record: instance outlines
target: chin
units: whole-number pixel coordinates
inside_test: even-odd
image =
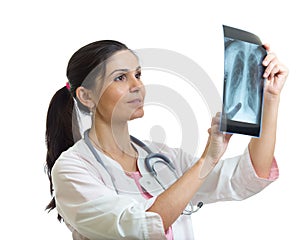
[[[133,120],[138,118],[142,118],[144,116],[144,112],[143,108],[139,109],[138,109],[132,114],[131,115],[129,119],[129,120]]]

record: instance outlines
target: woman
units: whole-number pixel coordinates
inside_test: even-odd
[[[48,110],[46,136],[48,150],[47,155],[47,166],[51,192],[54,196],[47,209],[51,210],[56,207],[59,214],[73,233],[73,239],[193,239],[191,217],[184,214],[189,203],[196,204],[200,202],[209,203],[224,200],[242,200],[260,191],[278,177],[278,169],[273,156],[275,144],[277,113],[281,91],[288,74],[287,70],[278,60],[274,54],[269,53],[262,63],[266,68],[264,76],[268,80],[265,88],[264,113],[261,137],[251,139],[247,149],[241,156],[219,161],[225,151],[231,135],[218,132],[220,113],[212,119],[206,148],[201,157],[196,159],[178,149],[172,149],[162,144],[151,143],[151,151],[164,153],[175,166],[178,177],[176,181],[165,173],[166,167],[161,166],[156,170],[164,177],[166,190],[162,190],[145,169],[144,159],[147,154],[141,147],[131,141],[127,122],[143,116],[143,105],[145,90],[141,80],[141,69],[137,56],[122,43],[107,40],[91,43],[81,48],[71,57],[67,69],[68,85],[59,90],[52,99]],[[72,114],[74,106],[91,115],[93,125],[85,134],[85,138],[81,139],[78,123]],[[264,46],[269,52],[269,45]]]

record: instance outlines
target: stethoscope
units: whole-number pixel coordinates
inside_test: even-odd
[[[158,176],[157,172],[155,169],[155,165],[159,163],[166,165],[171,171],[176,178],[177,179],[179,178],[174,165],[169,159],[168,157],[160,153],[153,153],[149,147],[141,141],[138,139],[132,136],[130,136],[131,141],[140,147],[149,154],[145,157],[145,165],[147,170],[162,188],[164,190],[166,190],[166,188],[159,179]],[[86,130],[84,133],[84,140],[90,150],[96,159],[102,166],[106,171],[112,180],[113,186],[117,194],[119,194],[117,187],[116,187],[114,179],[107,168],[97,152],[93,146],[88,135],[90,130]],[[191,202],[190,202],[182,214],[185,215],[191,215],[191,214],[196,212],[203,206],[203,202],[198,202],[196,210],[195,208]],[[154,162],[153,159],[157,159]]]

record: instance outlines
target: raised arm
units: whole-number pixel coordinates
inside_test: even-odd
[[[252,138],[248,146],[251,159],[254,168],[258,176],[262,178],[268,178],[269,176],[274,156],[276,137],[277,120],[279,103],[280,101],[280,94],[288,75],[288,70],[284,65],[280,63],[278,59],[274,53],[270,52],[270,48],[269,45],[265,45],[266,50],[269,52],[265,59],[264,58],[263,64],[266,68],[264,76],[267,80],[265,85],[264,102],[261,138]]]
[[[198,190],[220,159],[224,153],[228,145],[231,135],[229,134],[224,134],[219,131],[220,113],[219,113],[212,119],[211,128],[208,130],[209,134],[209,138],[204,152],[199,160],[189,170],[164,192],[159,195],[153,205],[147,210],[149,211],[158,213],[161,216],[163,223],[165,231],[173,224],[183,211],[186,206]]]

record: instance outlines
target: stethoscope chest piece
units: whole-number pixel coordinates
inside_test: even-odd
[[[177,177],[176,170],[174,165],[173,164],[165,155],[158,153],[149,153],[145,158],[145,165],[148,172],[153,176],[157,176],[157,173],[155,169],[155,165],[158,163],[164,164],[165,165],[173,172],[177,179]],[[154,159],[157,159],[154,161],[150,161]]]

